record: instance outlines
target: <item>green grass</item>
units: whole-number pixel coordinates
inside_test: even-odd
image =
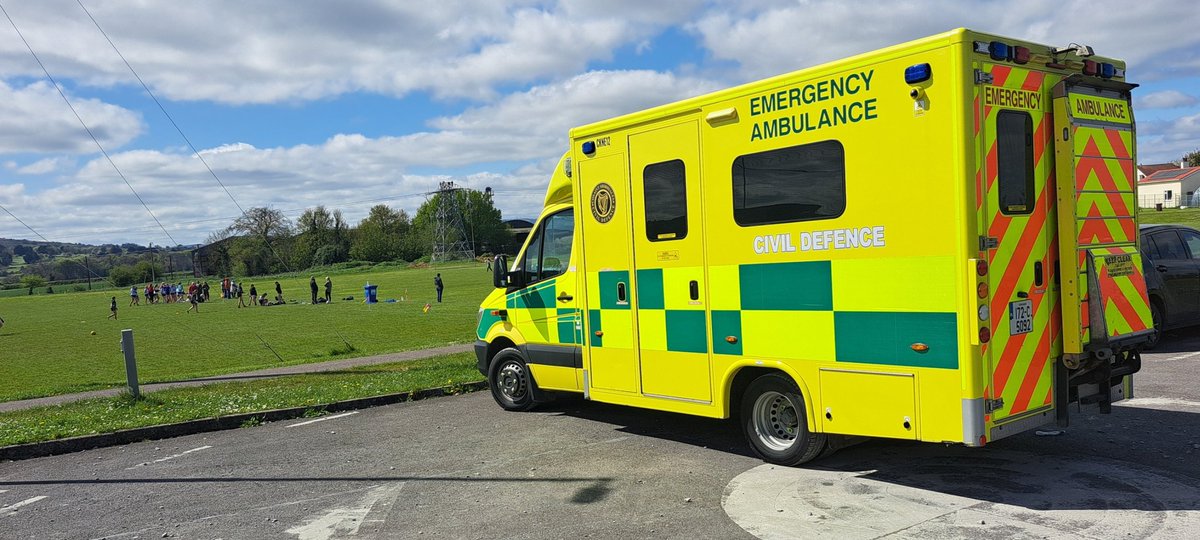
[[[126,429],[283,408],[313,406],[304,416],[318,416],[323,413],[322,405],[342,400],[471,383],[481,380],[471,352],[421,360],[366,366],[340,371],[288,376],[278,378],[166,390],[148,394],[139,401],[127,396],[95,399],[0,414],[0,446],[5,446],[117,431]],[[262,421],[246,421],[242,427],[256,425]]]
[[[1188,226],[1195,228],[1200,228],[1200,208],[1188,208],[1184,209],[1174,208],[1169,208],[1160,212],[1153,209],[1139,209],[1138,216],[1139,223],[1146,224],[1178,224]]]
[[[73,292],[62,294],[0,298],[0,315],[8,323],[0,331],[0,402],[124,385],[124,363],[118,344],[122,328],[133,328],[140,380],[144,383],[171,381],[271,367],[371,355],[474,341],[478,304],[491,289],[491,275],[481,265],[466,263],[455,266],[416,268],[390,266],[332,272],[334,304],[236,308],[236,301],[219,300],[219,280],[212,279],[214,301],[200,305],[198,313],[187,313],[187,303],[129,307],[128,292]],[[287,300],[309,301],[308,273],[280,279]],[[410,298],[407,302],[362,304],[364,282],[379,285],[379,299],[399,298],[407,289]],[[446,284],[445,303],[436,304],[432,279],[440,271]],[[246,282],[253,283],[273,296],[273,278],[257,278]],[[119,320],[109,320],[109,297],[117,296]],[[434,304],[429,313],[421,312],[426,301]],[[313,273],[322,285],[326,272]],[[263,341],[283,358],[282,363]],[[352,295],[355,301],[339,300]]]

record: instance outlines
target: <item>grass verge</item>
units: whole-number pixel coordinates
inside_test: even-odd
[[[200,305],[198,313],[188,311],[188,304],[161,304],[130,307],[128,293],[92,292],[0,298],[0,315],[7,323],[0,331],[0,402],[123,386],[125,379],[124,361],[118,346],[122,329],[133,328],[139,376],[142,383],[167,382],[267,368],[420,349],[474,341],[479,303],[492,289],[491,274],[478,264],[447,266],[404,268],[380,265],[334,275],[333,303],[326,305],[291,304],[268,307],[239,308],[236,301],[219,299],[219,281],[212,279],[214,300]],[[245,281],[273,294],[277,278],[287,299],[309,302],[309,274],[297,277],[264,277]],[[363,283],[377,284],[380,304],[362,304]],[[436,303],[432,278],[440,272],[447,286],[444,303]],[[119,320],[108,319],[110,296],[118,296]],[[312,273],[323,284],[325,275]],[[433,303],[426,313],[424,303]]]
[[[1174,208],[1169,208],[1162,211],[1157,211],[1143,208],[1138,211],[1138,222],[1144,224],[1177,224],[1184,225],[1196,228],[1200,228],[1200,208],[1188,208],[1184,209]]]
[[[344,370],[290,376],[246,382],[221,383],[198,387],[165,390],[148,394],[138,401],[129,396],[95,399],[0,414],[0,447],[111,432],[127,429],[284,408],[313,406],[312,416],[322,415],[322,405],[344,400],[471,383],[481,380],[473,353],[463,353],[420,360],[367,366]]]

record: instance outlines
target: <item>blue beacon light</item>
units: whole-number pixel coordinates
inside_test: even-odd
[[[932,73],[930,64],[925,63],[910,66],[905,69],[904,75],[906,83],[911,85],[927,81],[931,78]]]

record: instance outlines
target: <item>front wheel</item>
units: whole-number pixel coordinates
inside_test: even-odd
[[[808,427],[804,399],[794,381],[785,375],[774,373],[760,376],[750,383],[742,397],[741,412],[741,423],[748,442],[757,455],[768,462],[786,466],[795,466],[812,460],[821,455],[827,446],[827,438],[824,434],[811,432]]]
[[[532,387],[532,379],[527,365],[520,351],[514,348],[506,348],[497,353],[492,360],[489,372],[489,385],[494,399],[503,409],[511,411],[527,411],[533,408],[536,404],[533,398]]]

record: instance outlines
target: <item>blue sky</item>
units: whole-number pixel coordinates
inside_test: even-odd
[[[564,0],[312,3],[218,1],[188,4],[82,0],[243,206],[272,206],[296,215],[316,203],[342,209],[351,222],[362,218],[375,198],[412,213],[440,180],[476,188],[492,187],[505,217],[535,217],[549,171],[563,151],[570,127],[963,26],[1054,45],[1079,42],[1130,62],[1129,80],[1143,84],[1136,92],[1140,162],[1172,161],[1200,145],[1200,17],[1189,2],[1146,0],[1135,6],[1108,0],[1058,2],[1053,9],[1032,0],[991,1],[903,0],[888,3],[818,0],[797,2],[688,0],[666,3],[614,0],[601,3]],[[238,212],[74,0],[5,2],[5,8],[120,168],[178,243],[196,243],[226,224]],[[0,23],[0,202],[52,241],[170,243],[84,132],[5,19]],[[0,237],[31,237],[32,232],[0,213]],[[1122,12],[1119,26],[1072,14]]]

